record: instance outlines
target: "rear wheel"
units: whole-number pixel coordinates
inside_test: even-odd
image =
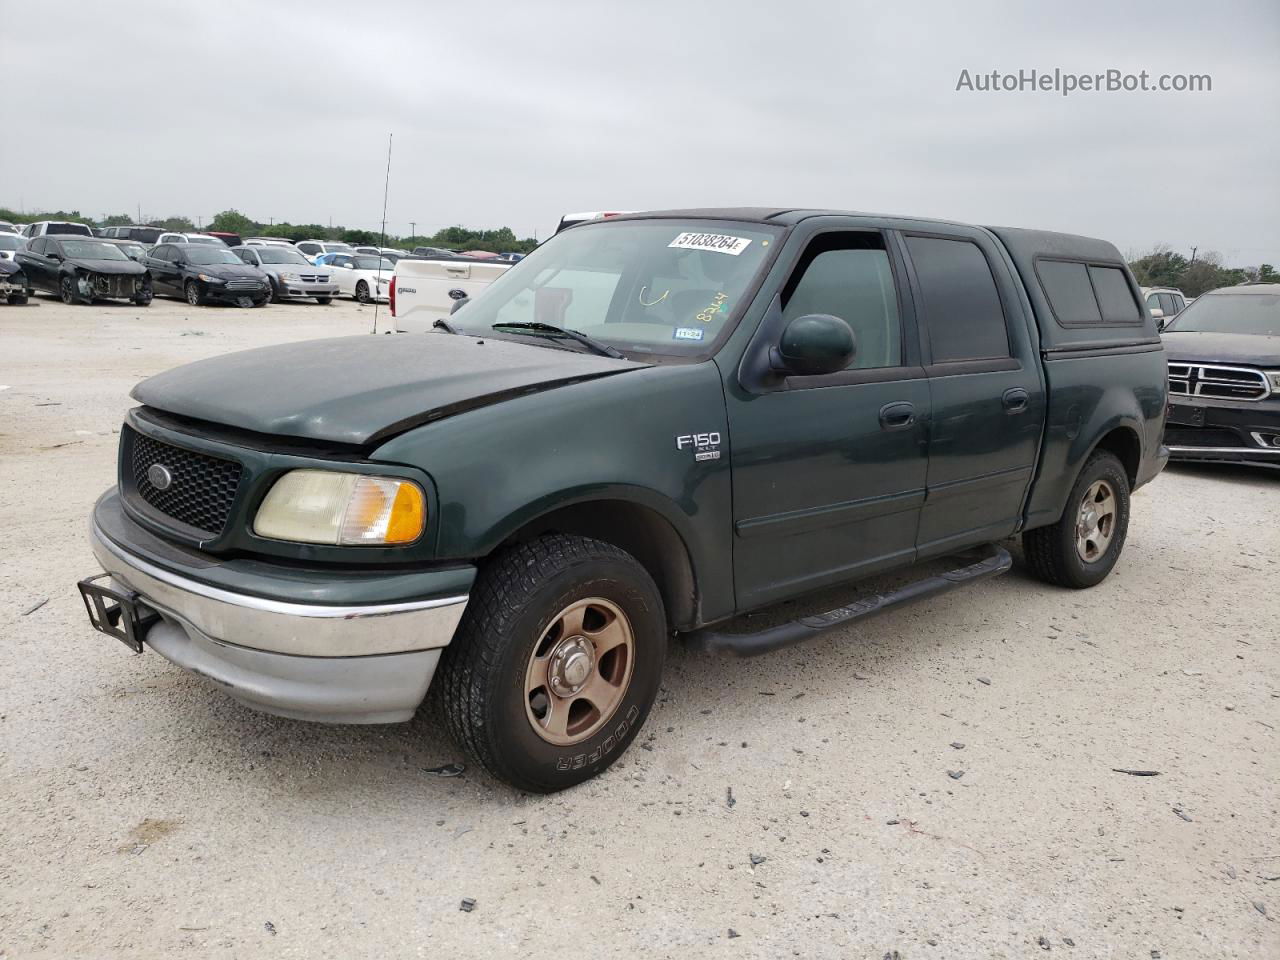
[[[360,302],[366,304],[370,302],[370,295],[368,285],[366,281],[361,280],[357,284],[355,290],[355,298]]]
[[[184,292],[186,300],[190,306],[195,306],[202,305],[205,301],[204,295],[197,281],[193,280],[188,280],[184,286]]]
[[[1105,579],[1117,563],[1126,538],[1130,507],[1129,480],[1122,464],[1112,453],[1098,450],[1088,459],[1074,484],[1062,517],[1056,524],[1026,532],[1023,536],[1024,551],[1028,565],[1035,576],[1052,584],[1079,589],[1093,586]]]
[[[494,776],[524,791],[551,792],[575,785],[603,771],[625,751],[645,720],[658,690],[667,638],[663,601],[651,577],[632,556],[612,545],[582,537],[553,535],[507,549],[481,571],[457,634],[443,655],[435,686],[450,734]]]

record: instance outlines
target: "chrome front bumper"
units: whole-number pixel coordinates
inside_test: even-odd
[[[283,298],[336,298],[341,294],[336,283],[287,282],[277,280],[277,288],[279,296]]]
[[[91,528],[91,549],[112,581],[162,617],[145,635],[145,644],[174,663],[210,679],[246,705],[279,715],[331,723],[396,723],[410,719],[427,692],[443,647],[450,642],[469,598],[461,596],[361,606],[324,606],[282,601],[224,590],[165,570],[133,554],[106,537],[95,523]]]

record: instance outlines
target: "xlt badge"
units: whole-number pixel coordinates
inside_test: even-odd
[[[720,458],[719,446],[721,442],[721,436],[719,432],[712,431],[700,433],[681,435],[676,436],[675,440],[678,451],[693,448],[695,461],[716,460]]]

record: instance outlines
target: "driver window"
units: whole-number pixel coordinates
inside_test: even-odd
[[[856,353],[848,369],[865,369],[900,366],[902,361],[902,331],[895,286],[888,255],[878,234],[851,234],[823,234],[812,241],[783,292],[784,323],[808,314],[827,314],[841,318],[850,326],[856,337]]]

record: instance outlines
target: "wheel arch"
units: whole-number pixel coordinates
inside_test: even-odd
[[[1112,427],[1098,439],[1085,458],[1085,462],[1095,453],[1101,450],[1109,452],[1116,456],[1124,468],[1132,490],[1136,485],[1142,458],[1142,441],[1138,432],[1131,424],[1120,424]]]
[[[612,496],[581,499],[548,507],[533,515],[526,515],[513,522],[490,554],[503,547],[531,540],[548,533],[558,533],[588,537],[612,544],[632,555],[653,578],[663,599],[669,626],[675,630],[692,629],[700,620],[696,571],[688,542],[671,519],[654,506],[625,497]]]

